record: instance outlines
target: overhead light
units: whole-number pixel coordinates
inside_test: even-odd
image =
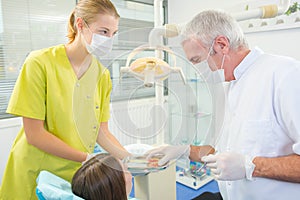
[[[126,66],[121,68],[120,81],[124,73],[128,73],[132,75],[138,79],[144,81],[144,87],[150,87],[154,86],[155,82],[158,80],[164,80],[168,78],[171,73],[179,73],[184,84],[186,84],[186,80],[184,75],[182,69],[176,66],[176,60],[175,56],[172,51],[168,48],[160,46],[161,47],[152,47],[143,45],[137,48],[132,51],[129,55],[127,59]],[[147,57],[139,58],[131,62],[133,57],[138,53],[147,50],[156,50],[165,51],[171,54],[174,61],[174,66],[170,66],[168,63],[161,59],[156,57]]]

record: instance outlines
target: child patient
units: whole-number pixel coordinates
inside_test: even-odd
[[[83,198],[87,200],[97,200],[101,199],[110,200],[127,200],[129,194],[130,194],[132,186],[132,176],[125,165],[118,159],[110,155],[105,153],[101,153],[96,155],[89,160],[84,163],[77,171],[74,175],[72,181],[72,192],[78,196]]]

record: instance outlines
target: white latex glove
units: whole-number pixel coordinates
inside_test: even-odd
[[[149,159],[154,156],[163,154],[164,156],[159,160],[158,165],[161,166],[165,164],[171,160],[176,159],[177,159],[184,156],[187,157],[189,156],[190,152],[190,145],[180,145],[176,146],[170,145],[166,145],[168,146],[161,146],[157,148],[152,149],[146,152],[145,155],[147,155],[147,159]]]
[[[242,179],[247,178],[248,180],[252,180],[252,176],[255,166],[252,161],[251,157],[240,154],[231,152],[224,152],[226,153],[222,153],[215,155],[210,155],[202,157],[202,162],[207,162],[206,166],[210,168],[212,173],[214,174],[216,179],[221,180],[229,181]]]

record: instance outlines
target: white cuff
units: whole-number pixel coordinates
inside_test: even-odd
[[[246,156],[245,157],[245,167],[246,175],[246,179],[251,181],[252,180],[253,180],[252,174],[253,174],[255,168],[255,164],[252,162],[253,158],[254,157]]]

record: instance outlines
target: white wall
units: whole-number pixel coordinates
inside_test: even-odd
[[[298,21],[295,27],[284,30],[262,31],[245,33],[247,37],[250,47],[259,46],[263,50],[268,53],[280,54],[290,56],[300,60],[299,48],[300,42],[299,38],[300,34],[300,22]],[[204,0],[185,0],[183,5],[183,0],[168,0],[169,9],[168,10],[169,14],[168,19],[170,23],[183,23],[189,20],[199,12],[206,9],[220,9],[225,10],[232,13],[235,12],[240,12],[244,5],[242,4],[246,4],[254,5],[255,1],[237,0],[229,0],[225,1],[213,0],[208,1]],[[277,0],[259,0],[259,3],[264,3],[277,2]],[[297,15],[300,16],[300,14]]]
[[[248,39],[249,44],[252,48],[254,46],[258,46],[261,48],[266,52],[276,54],[284,55],[296,58],[296,59],[300,60],[300,55],[299,50],[300,42],[299,38],[300,34],[300,29],[298,26],[298,28],[282,30],[278,30],[262,32],[248,33],[246,35]]]
[[[241,0],[225,0],[227,1],[212,0],[206,1],[208,0],[184,0],[186,1],[178,0],[169,0],[168,3],[168,12],[169,18],[168,16],[169,23],[181,23],[185,22],[189,20],[199,12],[206,9],[220,9],[233,10],[236,4],[240,4]]]

